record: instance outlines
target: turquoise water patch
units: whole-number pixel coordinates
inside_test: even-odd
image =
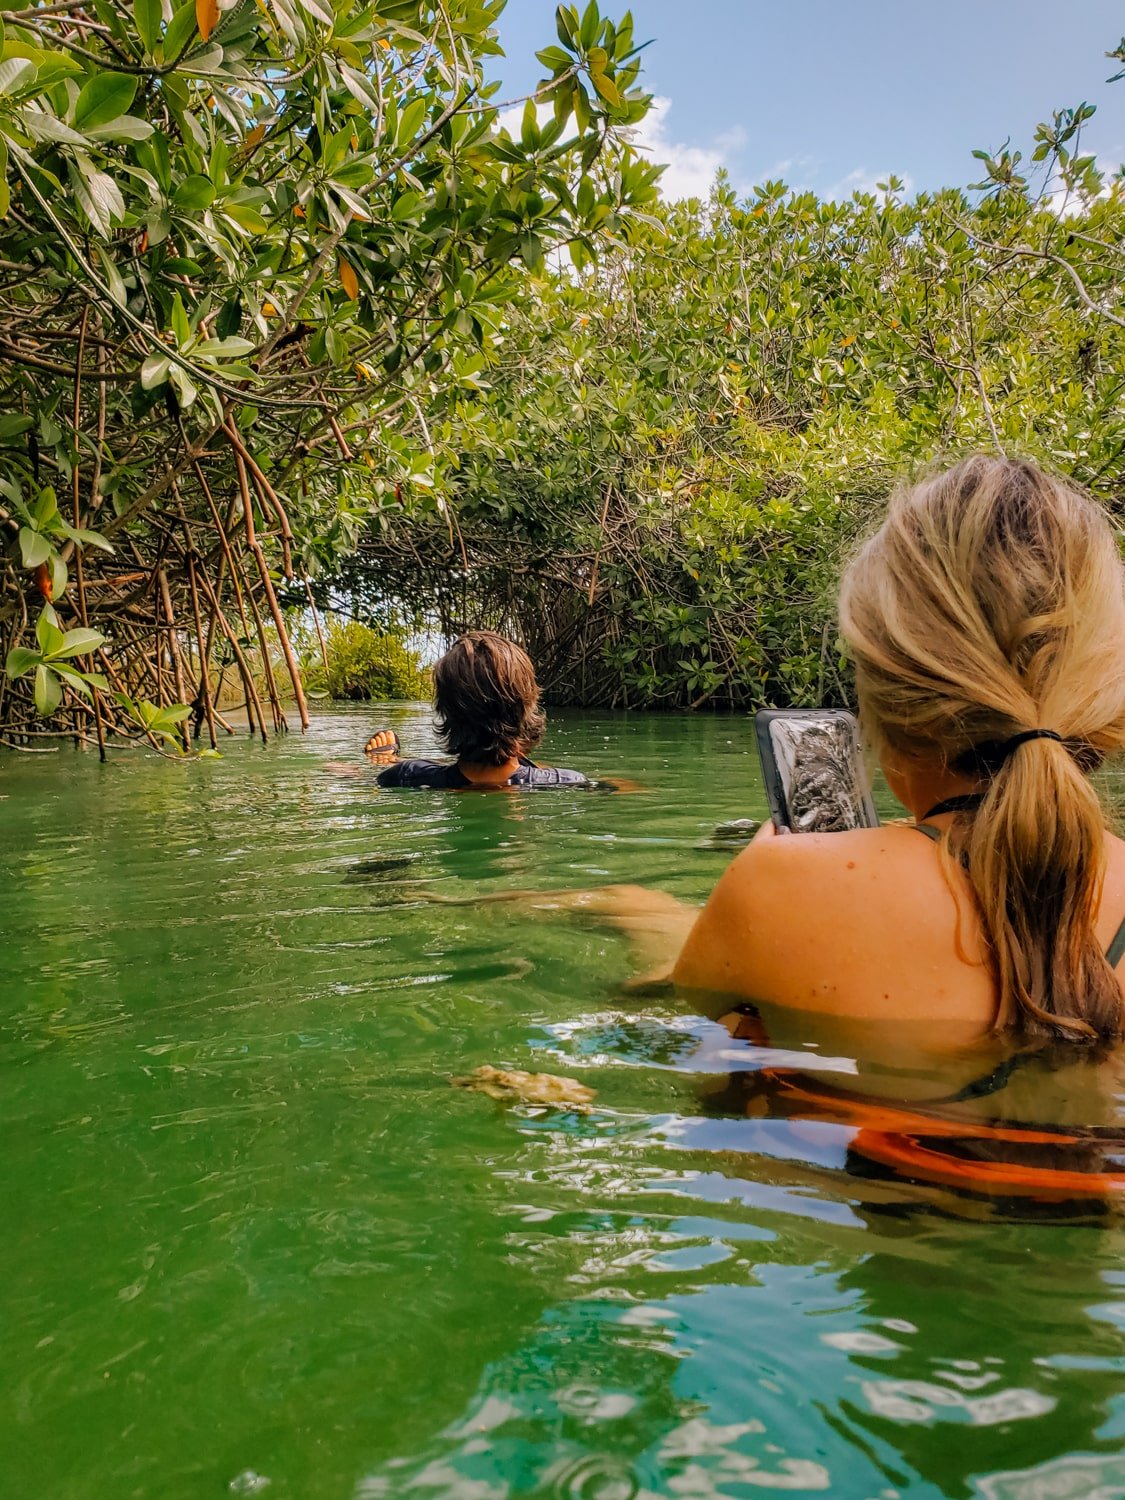
[[[625,940],[585,919],[474,900],[477,895],[628,880],[701,902],[730,855],[706,845],[716,823],[764,814],[748,720],[578,715],[556,718],[543,758],[645,786],[628,796],[559,791],[522,796],[379,793],[358,751],[374,724],[392,722],[411,752],[433,747],[428,712],[401,707],[318,712],[310,732],[267,746],[227,743],[221,760],[183,764],[118,752],[105,767],[78,753],[0,759],[0,1087],[3,1101],[0,1424],[5,1494],[68,1500],[174,1500],[242,1493],[287,1500],[732,1497],[772,1490],[849,1497],[1019,1497],[1123,1494],[1122,1234],[1113,1222],[1012,1214],[857,1171],[848,1124],[775,1113],[755,1079],[782,1063],[830,1086],[854,1083],[855,1059],[814,1034],[784,1057],[731,1037],[676,997],[629,996]],[[597,1091],[589,1111],[506,1105],[448,1083],[484,1065],[566,1074]]]

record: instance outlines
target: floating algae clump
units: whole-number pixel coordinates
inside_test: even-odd
[[[453,1086],[482,1092],[498,1100],[573,1109],[585,1110],[596,1096],[594,1090],[572,1079],[550,1074],[501,1069],[485,1064],[467,1076],[450,1080]]]

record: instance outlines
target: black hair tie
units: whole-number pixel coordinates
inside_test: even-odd
[[[954,760],[953,768],[958,771],[981,775],[994,774],[1021,745],[1039,739],[1048,739],[1065,744],[1063,736],[1049,729],[1033,729],[1018,733],[1005,740],[986,741],[970,747]]]

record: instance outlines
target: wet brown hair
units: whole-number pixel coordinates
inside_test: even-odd
[[[434,667],[435,702],[437,729],[448,751],[469,764],[500,765],[539,743],[545,729],[545,717],[539,703],[540,693],[531,661],[521,648],[492,631],[471,631],[462,636]]]
[[[1085,772],[1125,745],[1125,579],[1114,533],[1104,511],[1078,489],[1026,462],[978,455],[893,496],[886,521],[851,562],[841,586],[840,622],[855,662],[862,719],[870,736],[900,755],[957,767],[973,748],[1043,728],[1062,737],[1030,739],[996,765],[978,764],[983,799],[974,814],[959,814],[944,844],[947,857],[964,860],[999,994],[995,1027],[1034,1036],[1116,1038],[1123,1032],[1121,989],[1094,933],[1106,863],[1104,814]]]

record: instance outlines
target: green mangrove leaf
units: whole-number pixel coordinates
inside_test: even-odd
[[[187,177],[178,185],[173,195],[173,201],[178,209],[193,212],[204,211],[215,201],[216,191],[214,184],[206,177],[196,174]]]
[[[132,115],[120,115],[104,124],[96,127],[88,128],[86,132],[88,139],[96,141],[119,141],[123,140],[138,141],[147,140],[154,132],[154,126]]]
[[[158,722],[166,726],[175,726],[187,720],[192,712],[190,705],[179,704],[167,706],[159,710],[153,722]]]
[[[50,556],[52,549],[48,540],[40,533],[28,527],[21,527],[19,533],[19,541],[23,566],[29,569],[34,568],[46,562]]]
[[[50,527],[57,516],[59,510],[56,491],[52,486],[46,486],[40,490],[31,509],[31,514],[36,526],[41,529]]]
[[[188,374],[180,365],[171,364],[168,373],[168,378],[174,386],[184,409],[190,407],[198,397],[198,389]]]
[[[51,591],[53,599],[61,599],[66,592],[68,584],[68,570],[66,564],[57,552],[53,552],[48,562],[51,578]]]
[[[114,550],[113,545],[103,536],[97,532],[83,528],[74,528],[64,523],[60,528],[70,540],[83,547],[93,547],[111,554]]]
[[[128,296],[123,280],[112,259],[103,247],[97,245],[96,251],[105,276],[110,293],[115,303],[121,307],[127,306]]]
[[[141,367],[141,385],[147,391],[163,385],[167,380],[171,362],[168,357],[157,354],[152,354],[146,358]]]
[[[44,717],[51,716],[59,706],[62,696],[62,685],[57,675],[44,665],[39,665],[35,670],[34,691],[34,700],[37,711]]]
[[[164,62],[178,60],[197,31],[195,0],[184,0],[183,4],[176,8],[165,33],[162,49]]]
[[[61,645],[49,653],[45,659],[52,662],[92,653],[105,643],[106,637],[99,632],[88,628],[78,628],[65,633]]]
[[[57,665],[50,668],[63,684],[88,699],[92,699],[92,693],[84,674],[65,666]]]
[[[114,224],[125,218],[125,204],[120,188],[111,176],[95,168],[87,156],[78,155],[70,171],[70,179],[80,206],[92,226],[106,238],[110,236]]]
[[[51,113],[35,104],[29,104],[15,113],[14,117],[33,141],[48,143],[76,145],[82,147],[88,145],[87,138]]]
[[[26,58],[16,57],[9,57],[0,62],[0,97],[8,97],[15,96],[27,90],[35,78],[37,70],[35,63]]]
[[[160,28],[162,20],[162,9],[161,0],[134,0],[133,13],[138,32],[146,50],[150,54],[154,53],[160,37]]]
[[[77,130],[92,129],[105,124],[128,112],[137,91],[138,79],[106,70],[94,75],[82,86],[74,107],[74,122]]]
[[[64,634],[58,626],[57,615],[53,609],[44,608],[36,623],[36,636],[43,659],[49,658],[64,643]]]
[[[0,416],[0,441],[2,441],[22,435],[35,425],[34,418],[13,412]]]
[[[14,679],[24,676],[35,667],[39,665],[42,659],[41,654],[28,648],[16,647],[9,651],[5,663],[5,672],[8,677]]]

